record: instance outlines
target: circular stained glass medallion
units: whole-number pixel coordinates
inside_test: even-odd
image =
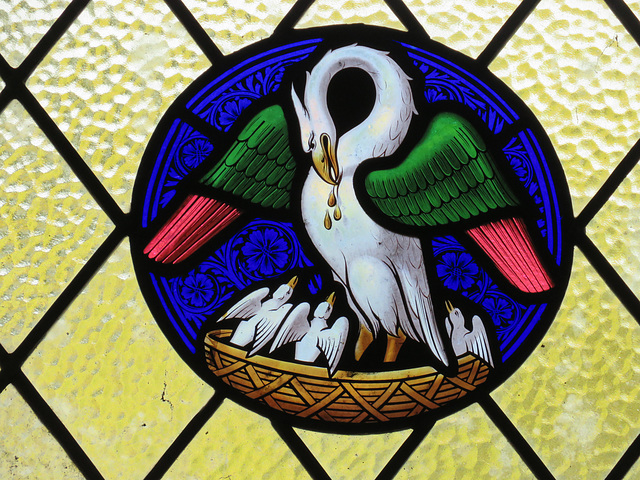
[[[263,41],[225,58],[195,81],[164,115],[145,153],[135,186],[132,209],[138,231],[132,239],[132,252],[140,286],[159,326],[185,361],[210,384],[254,411],[305,427],[333,431],[383,431],[408,426],[427,415],[440,417],[462,408],[504,381],[530,354],[554,318],[566,288],[573,254],[565,241],[565,219],[572,217],[568,189],[559,162],[543,129],[519,98],[477,62],[430,40],[376,27],[350,26],[303,30]]]

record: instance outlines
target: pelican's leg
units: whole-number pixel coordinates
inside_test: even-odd
[[[361,324],[360,327],[358,341],[357,339],[355,350],[355,357],[356,361],[359,361],[365,351],[372,342],[374,338],[372,333],[365,326]]]
[[[398,328],[398,333],[396,337],[387,333],[387,345],[385,354],[384,358],[384,362],[395,362],[397,358],[399,352],[402,346],[406,339],[406,336],[402,330],[403,329]]]

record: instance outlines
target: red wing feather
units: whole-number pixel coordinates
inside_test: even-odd
[[[539,259],[522,218],[508,218],[485,224],[467,231],[467,232],[493,261],[501,273],[516,287],[525,292],[534,293],[546,291],[554,286],[553,282]]]
[[[234,221],[242,212],[229,205],[213,199],[196,195],[189,195],[180,207],[147,245],[143,252],[150,258],[162,263],[178,263],[186,259],[208,241]]]

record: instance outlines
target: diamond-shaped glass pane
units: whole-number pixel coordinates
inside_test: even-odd
[[[357,478],[367,478],[374,479],[402,445],[411,432],[406,430],[392,433],[362,436],[326,434],[301,430],[297,430],[298,434],[321,464],[327,473],[333,480]]]
[[[0,394],[0,425],[2,425],[2,442],[0,442],[0,478],[7,479],[17,479],[62,478],[71,480],[85,479],[73,462],[54,438],[39,420],[35,414],[13,386],[10,386]]]
[[[432,39],[464,53],[474,58],[478,56],[521,2],[517,0],[488,1],[466,0],[449,1],[433,0],[429,1],[417,0],[408,0],[406,3],[408,7],[424,27]]]
[[[213,394],[213,390],[202,382],[177,355],[151,317],[136,282],[126,240],[115,252],[55,325],[24,365],[25,373],[106,478],[143,478],[158,460],[178,434]]]
[[[640,413],[637,407],[640,390],[640,326],[626,311],[582,255],[578,253],[574,262],[574,268],[567,295],[558,317],[537,349],[514,376],[492,394],[498,403],[557,478],[604,478],[640,431]]]
[[[0,12],[0,53],[13,68],[18,67],[41,38],[47,32],[58,16],[69,4],[71,0],[3,0]]]
[[[396,479],[408,480],[416,478],[450,478],[458,480],[498,479],[523,480],[534,480],[534,476],[507,440],[490,420],[479,406],[473,405],[454,415],[438,422],[401,469]]]
[[[611,197],[588,225],[587,232],[594,243],[622,277],[630,288],[638,295],[640,295],[640,245],[640,217],[638,209],[640,202],[640,166],[636,166]]]
[[[185,0],[184,3],[202,26],[212,38],[214,42],[224,54],[229,54],[241,48],[271,35],[277,25],[294,4],[295,0],[242,0],[231,2],[223,1]]]
[[[220,407],[209,421],[203,427],[169,470],[165,478],[192,479],[208,478],[217,479],[234,478],[243,479],[247,478],[280,480],[285,479],[306,480],[310,478],[300,463],[272,427],[269,421],[227,400]]]
[[[139,162],[154,129],[162,115],[175,99],[210,63],[166,4],[162,0],[117,2],[113,5],[105,0],[96,0],[88,5],[31,76],[27,84],[39,101],[124,210],[128,210],[132,188]]]
[[[114,226],[18,101],[13,101],[0,116],[0,297],[0,342],[10,352],[16,348],[93,253],[102,243]]]
[[[491,70],[514,90],[534,113],[547,131],[565,170],[573,199],[575,212],[579,212],[607,178],[615,166],[640,137],[640,76],[640,48],[602,0],[575,0],[559,3],[552,0],[543,0],[491,65]]]
[[[328,25],[361,23],[399,29],[406,30],[404,26],[393,13],[383,0],[340,0],[339,2],[323,0],[316,0],[310,7],[300,21],[296,26],[298,28],[305,28]]]

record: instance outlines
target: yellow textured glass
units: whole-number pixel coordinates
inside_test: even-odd
[[[104,478],[143,479],[214,393],[177,355],[152,318],[136,282],[127,239],[122,240],[21,366],[22,372]],[[212,63],[165,1],[94,1],[88,3],[25,81],[28,90],[124,212],[129,210],[131,191],[143,151],[168,106]],[[539,346],[512,377],[490,394],[556,479],[604,478],[640,433],[640,327],[582,253],[576,250],[570,283],[559,314]],[[603,0],[541,1],[488,68],[524,100],[547,131],[564,169],[577,216],[640,137],[640,48]],[[42,317],[116,227],[38,125],[26,105],[14,100],[2,105],[5,80],[0,84],[0,187],[0,354],[16,352]],[[170,465],[164,479],[304,479],[312,476],[267,420],[226,399]],[[397,473],[400,479],[530,479],[536,476],[481,407],[474,405],[437,422]],[[9,384],[0,393],[0,424],[4,436],[0,451],[0,478],[84,478],[78,467],[34,413],[34,407],[16,385]],[[407,7],[434,40],[476,58],[521,3],[517,1],[405,1]],[[586,233],[634,293],[640,295],[640,167],[635,167],[589,224]],[[184,0],[183,6],[224,55],[270,36],[295,1],[230,1]],[[375,478],[411,432],[407,431],[365,436],[346,436],[296,430],[299,437],[332,479]],[[10,68],[18,68],[70,2],[9,0],[0,9],[0,53]],[[295,28],[346,23],[364,23],[406,30],[401,21],[384,2],[318,0],[312,4]],[[639,478],[640,466],[636,465],[626,478]],[[631,10],[640,15],[640,2],[629,2]]]
[[[157,123],[176,97],[200,74],[211,65],[163,0],[115,2],[97,0],[90,3],[38,67],[28,82],[28,86],[80,154],[93,169],[110,192],[124,210],[128,210],[131,192],[140,159]]]
[[[114,227],[54,148],[21,105],[14,100],[0,116],[0,187],[4,193],[0,215],[0,249],[2,256],[0,267],[0,289],[2,296],[0,307],[0,343],[11,352],[17,347],[90,256],[99,246]]]

